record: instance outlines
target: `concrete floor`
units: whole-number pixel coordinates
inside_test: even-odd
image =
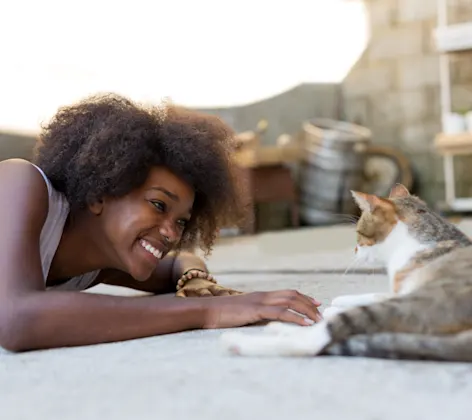
[[[220,351],[218,339],[223,330],[196,331],[112,344],[34,352],[16,355],[0,351],[0,417],[8,420],[39,419],[57,420],[134,419],[145,420],[216,419],[266,419],[275,420],[293,418],[412,420],[430,419],[469,420],[472,409],[472,364],[409,362],[327,357],[310,359],[251,359],[230,357]],[[335,227],[258,235],[250,238],[222,240],[208,263],[221,283],[243,290],[271,290],[285,288],[294,288],[321,299],[326,305],[335,295],[386,290],[386,277],[377,269],[349,270],[343,275],[352,260],[355,233],[352,227]],[[92,290],[116,294],[129,293],[123,289],[100,286]],[[461,223],[465,231],[472,234],[472,222]]]

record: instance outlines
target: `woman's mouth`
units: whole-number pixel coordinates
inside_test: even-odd
[[[163,253],[164,252],[160,251],[152,246],[150,243],[143,239],[140,239],[139,243],[148,253],[152,255],[158,260],[162,259]]]

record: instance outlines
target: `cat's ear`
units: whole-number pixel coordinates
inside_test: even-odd
[[[354,191],[351,190],[351,193],[355,201],[361,210],[367,212],[373,212],[377,207],[382,205],[384,202],[383,200],[375,195]]]
[[[410,193],[407,188],[403,185],[399,183],[392,187],[392,188],[390,192],[389,198],[401,198],[410,196]]]

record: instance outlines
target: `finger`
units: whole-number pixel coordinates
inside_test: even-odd
[[[218,286],[210,286],[209,289],[214,296],[229,296],[230,294],[230,289],[226,289]]]
[[[183,289],[186,293],[186,297],[199,297],[201,296],[200,292],[201,288],[200,290],[196,289],[186,289],[188,290]]]
[[[227,292],[227,295],[240,295],[244,293],[233,289],[226,288],[222,289],[226,292]]]
[[[322,302],[321,302],[315,298],[310,298],[317,307],[322,305]]]
[[[180,290],[176,292],[175,296],[177,297],[181,297],[183,298],[187,297],[186,294],[185,290],[184,289],[180,289]]]
[[[280,292],[280,295],[284,297],[284,298],[293,299],[299,299],[305,301],[305,303],[309,306],[313,306],[317,307],[321,305],[321,302],[320,302],[316,299],[310,297],[295,290],[284,290]]]
[[[295,290],[285,290],[287,291],[283,291],[285,295],[290,296],[294,294],[301,298],[302,299],[304,299],[308,305],[314,305],[317,307],[321,305],[321,301],[320,303],[318,300],[311,297],[307,295],[301,293]]]
[[[261,314],[264,320],[268,320],[285,322],[292,323],[302,326],[306,326],[313,325],[313,321],[301,315],[295,313],[283,307],[271,306],[265,306]]]
[[[205,288],[206,289],[198,289],[197,292],[198,296],[202,297],[207,296],[213,296],[213,294],[210,290]]]
[[[243,292],[242,292],[234,290],[230,290],[229,293],[230,291],[230,295],[241,295],[245,293]]]
[[[309,318],[314,321],[318,322],[322,320],[322,316],[318,309],[314,304],[313,301],[306,296],[301,294],[296,291],[286,291],[278,296],[272,298],[269,303],[270,306],[281,306],[290,309],[299,313]]]

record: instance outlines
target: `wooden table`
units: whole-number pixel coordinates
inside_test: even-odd
[[[277,164],[268,166],[237,167],[238,175],[244,184],[247,190],[246,203],[248,207],[248,221],[243,229],[243,233],[252,234],[257,231],[257,226],[255,212],[256,206],[261,203],[280,202],[286,202],[290,203],[291,223],[293,227],[299,226],[299,210],[297,188],[292,175],[290,168],[283,164]]]

